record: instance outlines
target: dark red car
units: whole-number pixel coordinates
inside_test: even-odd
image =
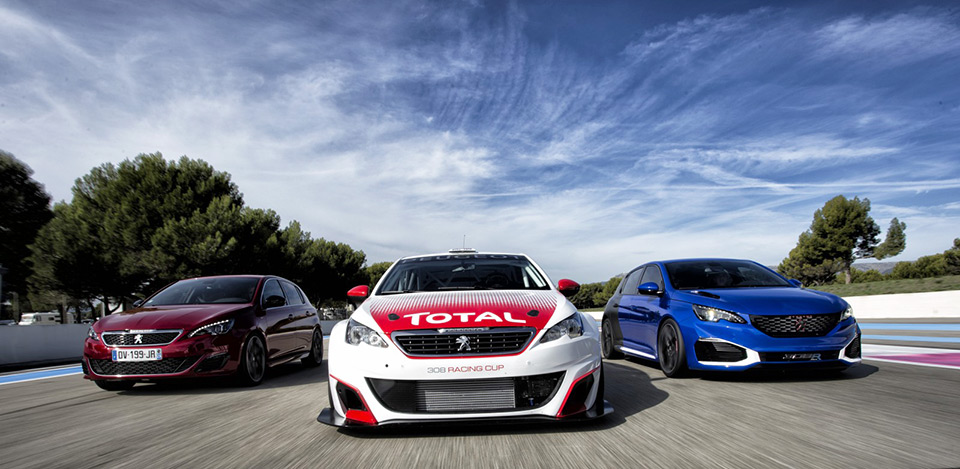
[[[93,380],[103,389],[112,391],[129,389],[137,382],[172,378],[234,375],[242,384],[257,385],[263,380],[267,367],[299,359],[307,366],[319,366],[323,357],[323,337],[317,312],[297,285],[285,279],[272,276],[238,275],[187,279],[176,282],[149,297],[132,309],[107,316],[92,325],[85,341],[82,365],[85,378]]]

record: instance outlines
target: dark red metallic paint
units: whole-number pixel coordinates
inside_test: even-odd
[[[244,304],[171,305],[135,308],[107,316],[92,325],[99,339],[85,338],[83,353],[85,378],[93,380],[145,380],[150,381],[173,378],[220,376],[234,374],[240,365],[243,342],[253,333],[265,338],[268,366],[274,366],[305,357],[309,352],[313,331],[320,328],[319,319],[315,308],[310,303],[269,308],[261,307],[261,293],[265,282],[270,279],[284,279],[271,276],[225,276],[230,277],[255,277],[259,279],[252,302]],[[164,358],[199,357],[193,365],[177,374],[97,375],[90,365],[90,360],[111,360],[112,347],[103,342],[103,332],[133,330],[176,330],[183,331],[171,344],[161,346],[123,347],[123,349],[142,348],[160,348]],[[207,334],[189,337],[190,333],[199,328],[225,319],[234,319],[234,325],[227,333],[215,336]],[[228,353],[228,359],[222,368],[211,371],[196,371],[204,358]]]

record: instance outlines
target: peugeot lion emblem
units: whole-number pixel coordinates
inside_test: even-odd
[[[458,352],[471,351],[470,340],[467,336],[461,334],[456,340],[456,342],[459,346]]]
[[[134,343],[137,344],[142,344],[142,334],[136,334],[134,338]]]

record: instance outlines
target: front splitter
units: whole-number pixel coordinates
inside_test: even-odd
[[[598,409],[594,406],[586,411],[563,418],[559,418],[543,415],[527,415],[511,417],[500,416],[496,417],[447,418],[433,419],[396,419],[377,423],[376,427],[391,425],[415,425],[448,424],[454,423],[461,424],[493,424],[501,422],[507,423],[526,422],[578,422],[587,421],[601,418],[613,413],[614,407],[604,399],[602,408]],[[340,416],[330,408],[324,408],[317,418],[318,422],[335,427],[356,428],[370,428],[375,426],[347,421],[344,417]]]

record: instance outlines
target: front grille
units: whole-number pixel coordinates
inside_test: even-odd
[[[170,343],[178,337],[182,331],[178,330],[150,330],[152,331],[125,332],[103,332],[101,335],[104,343],[109,346],[149,346],[166,345]]]
[[[719,342],[705,341],[701,340],[694,344],[697,360],[701,362],[735,362],[743,360],[747,357],[745,349],[735,345],[724,342]]]
[[[483,355],[500,355],[516,353],[522,351],[533,337],[535,332],[534,328],[495,328],[487,330],[451,331],[447,330],[399,331],[393,333],[392,337],[402,351],[408,355],[415,356],[460,356]]]
[[[389,380],[368,378],[368,382],[378,401],[392,411],[407,413],[476,413],[531,409],[540,407],[554,397],[564,376],[564,371],[548,374],[520,377],[465,380]]]
[[[173,357],[156,361],[134,362],[114,362],[110,360],[90,360],[91,367],[96,374],[108,376],[119,375],[149,375],[172,374],[184,371],[194,364],[200,357]]]
[[[786,352],[763,352],[759,353],[761,362],[803,362],[827,360],[834,360],[838,359],[840,350],[833,350],[831,351],[822,351]]]
[[[224,367],[229,357],[226,353],[209,357],[205,359],[197,366],[196,371],[199,372],[206,372],[218,370]]]
[[[770,336],[781,338],[804,337],[818,337],[826,335],[838,324],[841,313],[806,315],[764,316],[750,315],[751,322],[758,330]]]
[[[846,349],[846,353],[845,354],[846,358],[861,358],[861,338],[859,333],[856,337]]]

